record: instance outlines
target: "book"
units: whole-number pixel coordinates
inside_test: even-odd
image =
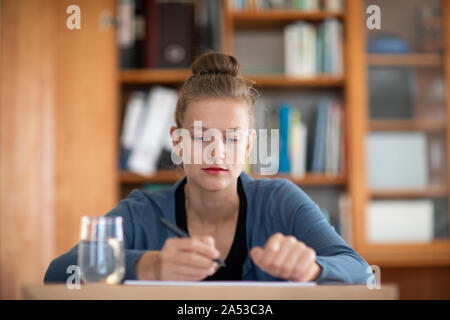
[[[231,9],[238,11],[242,10],[255,11],[275,9],[287,9],[304,11],[309,12],[322,10],[340,12],[343,10],[343,4],[342,0],[231,0],[229,1]]]
[[[342,172],[343,168],[345,148],[344,149],[343,116],[343,112],[339,100],[326,98],[319,101],[319,105],[316,112],[316,119],[314,127],[314,136],[311,144],[310,167],[310,171],[317,173],[338,174]]]
[[[287,103],[283,103],[279,109],[279,120],[280,140],[279,163],[279,173],[289,173],[291,169],[290,163],[288,146],[289,146],[288,140],[289,132],[289,120],[292,107]]]
[[[324,10],[329,11],[338,12],[342,12],[344,8],[343,0],[322,0],[322,6]]]
[[[194,56],[199,56],[204,52],[210,50],[217,51],[221,51],[221,27],[220,23],[216,23],[216,21],[220,21],[221,17],[222,3],[220,0],[197,0],[194,2],[195,8],[195,37]]]
[[[284,62],[285,74],[289,76],[295,76],[298,72],[296,68],[298,64],[296,63],[297,55],[293,53],[298,45],[298,37],[296,36],[297,32],[297,28],[295,24],[290,24],[285,27],[283,34],[284,36],[284,49],[285,55]]]
[[[145,38],[141,55],[142,66],[146,68],[188,68],[194,59],[194,51],[196,35],[195,23],[194,6],[193,2],[189,1],[181,1],[167,2],[155,0],[147,0],[144,7],[145,17]]]
[[[338,157],[337,172],[342,173],[346,172],[346,157],[345,159],[346,151],[346,130],[345,117],[345,113],[342,107],[340,109],[340,121],[339,148],[338,153],[339,151]]]
[[[157,168],[158,162],[162,151],[170,145],[170,127],[174,122],[174,114],[178,96],[176,90],[158,86],[151,88],[146,101],[145,114],[143,117],[143,125],[138,134],[128,161],[128,166],[130,171],[143,175],[151,175]]]
[[[162,68],[188,68],[194,60],[195,23],[194,20],[194,6],[192,2],[158,2],[159,12],[159,34],[157,67]]]
[[[327,121],[327,117],[329,105],[329,101],[326,99],[322,99],[319,103],[317,111],[315,127],[315,131],[313,143],[313,147],[311,165],[311,171],[315,173],[321,173],[325,171],[326,142]]]
[[[117,40],[119,48],[120,66],[124,69],[129,68],[133,68],[137,67],[136,55],[135,38],[135,0],[119,0],[117,6],[118,27],[117,34]]]
[[[368,243],[397,243],[420,242],[430,242],[433,238],[434,223],[433,218],[434,206],[432,200],[376,200],[369,203],[367,209],[367,218],[366,231]]]
[[[145,27],[145,37],[143,43],[143,49],[141,53],[141,65],[145,68],[156,68],[158,65],[158,55],[160,44],[160,10],[157,4],[157,0],[146,0],[144,5]]]
[[[293,109],[290,125],[289,140],[289,152],[291,167],[291,173],[298,175],[304,175],[306,172],[306,160],[307,138],[307,129],[305,124],[301,120],[301,112],[297,109]]]
[[[335,132],[334,123],[334,113],[333,115],[334,106],[331,100],[327,108],[326,117],[326,122],[325,129],[326,127],[325,140],[325,155],[324,160],[325,162],[323,171],[328,173],[332,171],[334,146],[333,145]]]
[[[323,36],[324,38],[324,53],[323,72],[326,73],[336,75],[341,75],[343,72],[343,54],[342,50],[343,34],[343,30],[341,22],[339,20],[332,18],[327,19],[323,22],[324,26]]]
[[[343,32],[342,23],[336,19],[326,19],[323,23],[314,24],[301,20],[287,25],[283,30],[284,44],[284,66],[286,75],[296,77],[313,77],[323,73],[335,75],[343,75],[343,51],[342,44]]]
[[[144,118],[145,110],[146,94],[141,91],[134,91],[131,95],[126,106],[123,120],[120,143],[121,149],[121,158],[120,165],[121,169],[126,170],[128,169],[128,160],[130,155],[138,136],[140,130],[139,126],[144,123],[140,120]]]
[[[331,130],[330,145],[330,153],[328,163],[329,165],[325,171],[334,174],[340,173],[339,163],[340,153],[340,143],[342,142],[341,135],[342,134],[341,129],[341,123],[340,125],[342,115],[341,108],[337,101],[333,101],[330,110],[331,125],[330,126]]]

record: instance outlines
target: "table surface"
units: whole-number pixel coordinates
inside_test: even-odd
[[[395,285],[383,284],[380,289],[369,289],[364,285],[323,285],[291,287],[275,286],[224,286],[198,286],[174,285],[170,286],[156,285],[113,285],[91,284],[81,285],[80,289],[70,289],[64,284],[53,284],[49,285],[31,285],[23,287],[22,295],[24,299],[60,300],[58,299],[71,300],[83,299],[92,300],[126,300],[130,299],[135,300],[317,300],[361,300],[398,299],[398,289]]]

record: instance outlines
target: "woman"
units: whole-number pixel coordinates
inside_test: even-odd
[[[354,250],[350,248],[328,223],[315,203],[297,186],[285,179],[253,179],[242,171],[243,161],[232,155],[242,154],[248,159],[256,135],[253,124],[255,102],[258,94],[249,81],[239,76],[239,62],[232,56],[214,52],[209,52],[199,57],[192,65],[192,75],[180,89],[175,118],[177,127],[171,128],[173,143],[183,163],[185,176],[168,189],[150,192],[135,190],[111,211],[107,216],[122,216],[124,221],[126,269],[125,279],[194,281],[199,280],[277,280],[360,283],[366,283],[368,265]],[[65,281],[68,276],[65,271],[68,266],[77,262],[77,246],[53,261],[47,271],[44,281]],[[158,222],[161,215],[186,231],[191,238],[176,238]],[[196,148],[204,150],[213,145],[208,152],[202,152],[200,161],[194,161]],[[225,261],[226,267],[220,267],[215,261],[216,257]],[[179,131],[189,134],[179,139]]]

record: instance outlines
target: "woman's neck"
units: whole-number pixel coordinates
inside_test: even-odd
[[[186,203],[185,202],[186,212],[191,223],[206,225],[220,225],[234,218],[239,209],[239,197],[237,193],[237,179],[234,183],[229,185],[226,189],[214,191],[205,190],[193,183],[186,183],[184,188]]]

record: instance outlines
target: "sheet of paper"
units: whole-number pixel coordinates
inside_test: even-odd
[[[204,286],[202,287],[211,286],[244,286],[267,287],[292,287],[313,286],[317,284],[314,282],[301,282],[279,281],[197,281],[193,282],[189,281],[149,281],[131,280],[127,280],[123,283],[126,285],[163,286]]]

